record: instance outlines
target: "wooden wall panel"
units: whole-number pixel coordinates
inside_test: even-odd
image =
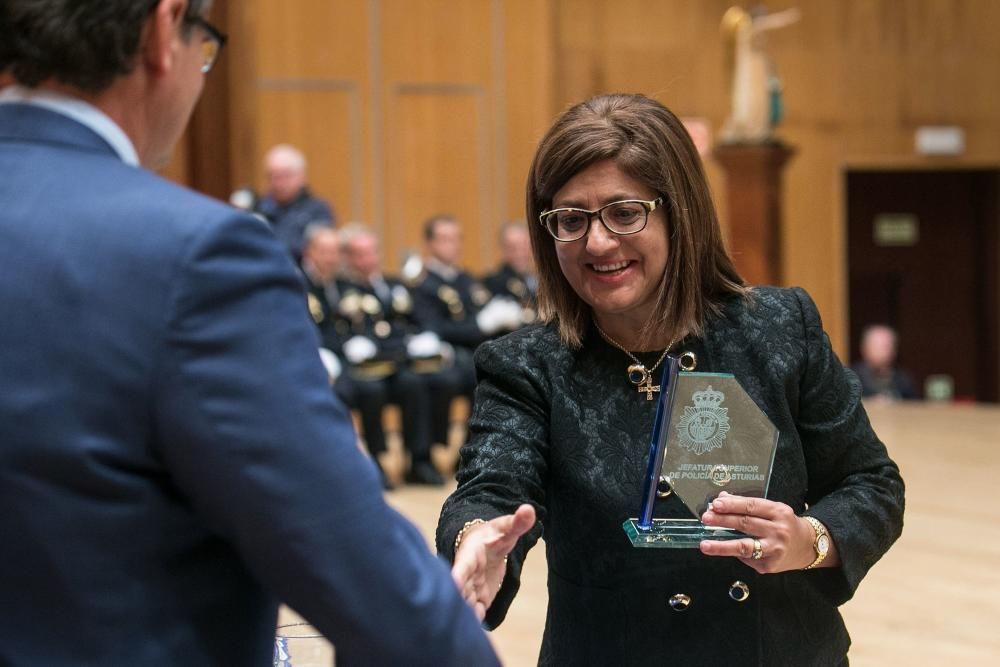
[[[403,81],[422,83],[484,84],[490,81],[492,21],[491,0],[464,0],[458,3],[451,0],[384,0],[381,4],[381,49],[386,82]]]
[[[503,86],[496,93],[501,105],[498,117],[498,134],[505,150],[500,165],[496,219],[500,223],[525,217],[525,186],[527,174],[538,143],[555,116],[554,73],[551,43],[551,36],[554,29],[554,16],[550,3],[533,0],[505,0],[502,4],[502,34],[497,41],[501,59],[498,86]],[[489,260],[489,266],[498,261],[499,255],[494,244],[494,251]]]
[[[258,88],[257,107],[260,120],[257,130],[256,164],[262,165],[265,152],[277,143],[289,143],[298,147],[305,153],[308,163],[310,186],[315,194],[333,203],[340,222],[364,216],[363,147],[362,109],[359,88],[350,81],[315,82],[310,86],[292,84],[286,87],[274,81]]]
[[[422,222],[431,215],[445,213],[455,215],[462,224],[464,234],[464,259],[475,266],[480,263],[489,229],[491,194],[488,158],[489,127],[484,92],[473,87],[439,90],[432,87],[403,87],[387,100],[390,108],[387,138],[387,156],[385,176],[387,184],[386,219],[384,239],[386,265],[398,267],[403,251],[422,249]]]
[[[429,216],[443,212],[456,215],[464,230],[463,261],[473,268],[483,264],[484,240],[495,226],[491,213],[495,206],[496,153],[494,111],[495,18],[489,0],[455,3],[443,0],[415,3],[402,0],[388,0],[381,4],[379,36],[382,112],[385,162],[382,174],[383,230],[386,266],[397,268],[404,252],[422,250],[421,224]]]
[[[230,70],[234,186],[249,173],[259,182],[259,156],[289,123],[296,128],[313,163],[318,190],[329,195],[343,215],[359,213],[387,236],[387,268],[395,270],[398,250],[415,241],[413,226],[434,210],[451,209],[466,218],[467,265],[482,270],[495,260],[494,233],[499,222],[522,215],[524,177],[537,141],[558,111],[590,95],[615,90],[644,92],[658,98],[682,116],[705,117],[717,133],[729,111],[728,75],[719,21],[734,0],[322,0],[224,2],[234,18]],[[785,172],[783,266],[786,283],[804,285],[815,296],[838,350],[846,351],[846,262],[842,179],[847,166],[965,167],[1000,165],[1000,43],[993,34],[1000,23],[1000,4],[991,0],[770,0],[769,9],[801,8],[801,22],[768,35],[768,48],[784,84],[785,120],[778,133],[798,150]],[[963,126],[968,148],[962,157],[932,159],[914,155],[913,133],[920,124],[950,124]],[[476,198],[452,204],[443,180],[457,162],[467,166],[450,188]],[[722,194],[722,172],[711,160],[705,165],[714,192]],[[420,168],[449,150],[460,152],[440,170]],[[427,151],[417,165],[392,163],[398,155]]]
[[[466,264],[478,271],[494,263],[494,233],[501,222],[523,206],[523,176],[537,136],[551,120],[551,103],[538,84],[552,76],[546,31],[551,28],[547,3],[494,0],[449,1],[355,0],[333,3],[322,0],[299,0],[289,5],[257,0],[241,10],[242,25],[252,36],[252,93],[244,96],[253,112],[234,116],[234,122],[252,125],[247,141],[233,152],[237,160],[253,160],[252,179],[259,189],[263,184],[260,160],[271,144],[283,140],[301,146],[310,160],[310,180],[316,192],[331,199],[343,219],[367,220],[384,237],[387,270],[396,270],[402,249],[420,249],[418,225],[432,213],[450,209],[466,224]],[[535,93],[528,104],[509,103],[508,89]],[[505,45],[508,36],[525,50],[512,51]],[[245,163],[235,172],[247,174]]]
[[[256,75],[264,79],[366,79],[368,62],[368,23],[371,3],[366,0],[293,0],[289,2],[277,2],[273,0],[258,0],[252,3],[255,29],[255,40],[258,50]]]

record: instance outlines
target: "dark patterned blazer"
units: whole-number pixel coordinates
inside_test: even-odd
[[[541,520],[512,552],[505,581],[485,620],[490,627],[501,623],[519,586],[522,563],[544,528],[550,602],[539,664],[839,665],[845,662],[850,640],[837,607],[852,597],[861,579],[901,533],[904,487],[898,469],[871,428],[860,400],[860,384],[834,355],[814,304],[802,289],[757,288],[749,299],[733,299],[707,321],[704,336],[685,338],[677,349],[697,354],[699,372],[731,372],[780,431],[768,497],[815,516],[829,528],[843,562],[839,568],[760,575],[734,558],[705,557],[696,549],[635,549],[620,527],[625,519],[637,516],[656,401],[647,402],[626,379],[627,357],[591,330],[578,351],[561,344],[554,326],[536,325],[480,346],[476,356],[479,379],[469,441],[462,450],[457,489],[443,507],[437,535],[438,551],[453,559],[453,540],[465,521],[511,513],[522,501],[534,504]],[[656,501],[655,517],[691,517],[675,496]],[[748,585],[750,596],[740,603],[728,594],[736,581]],[[686,611],[674,611],[668,600],[680,592],[692,599]]]

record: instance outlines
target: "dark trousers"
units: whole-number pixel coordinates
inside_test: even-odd
[[[428,388],[432,395],[431,402],[431,430],[433,443],[447,444],[450,424],[450,411],[452,400],[458,396],[466,396],[471,403],[476,383],[476,377],[472,351],[468,349],[456,346],[454,362],[451,366],[436,373],[427,375]]]
[[[347,406],[360,412],[364,439],[373,458],[386,450],[385,435],[382,420],[382,409],[388,402],[400,406],[404,445],[411,455],[412,461],[429,461],[432,438],[432,421],[431,394],[426,377],[404,369],[382,379],[372,380],[352,377],[347,373],[341,375],[333,386]]]

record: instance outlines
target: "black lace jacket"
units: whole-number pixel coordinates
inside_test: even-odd
[[[781,431],[768,497],[815,516],[828,527],[842,559],[841,567],[761,576],[735,559],[703,557],[696,549],[636,549],[631,546],[620,524],[637,515],[656,401],[646,401],[625,378],[629,358],[590,330],[580,351],[562,345],[553,326],[534,326],[481,346],[476,356],[479,381],[468,442],[462,449],[457,489],[443,507],[437,534],[438,551],[452,559],[454,537],[466,521],[510,513],[523,501],[535,505],[540,521],[511,554],[504,584],[485,619],[490,628],[500,624],[518,588],[522,562],[543,531],[548,565],[549,607],[539,664],[645,664],[660,661],[694,665],[837,665],[845,662],[849,639],[837,607],[852,596],[861,579],[901,533],[904,487],[898,469],[871,428],[860,400],[859,382],[834,356],[814,303],[802,289],[757,288],[749,300],[735,299],[707,323],[705,336],[685,339],[677,349],[696,353],[700,372],[730,372]],[[691,516],[675,497],[657,502],[655,517]],[[751,596],[739,603],[729,593],[736,582],[747,584]],[[681,592],[691,599],[685,611],[674,611],[668,599]]]

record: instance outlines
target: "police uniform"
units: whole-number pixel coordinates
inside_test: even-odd
[[[414,299],[409,289],[401,281],[381,277],[375,284],[356,282],[347,283],[340,301],[339,315],[349,323],[350,335],[364,336],[375,343],[378,351],[373,359],[351,367],[351,373],[358,379],[383,382],[387,387],[389,399],[401,407],[404,442],[411,455],[414,464],[430,462],[430,450],[433,443],[445,443],[447,439],[447,415],[451,400],[457,390],[455,376],[443,367],[443,357],[414,358],[409,355],[407,345],[409,338],[424,331],[414,317]]]
[[[310,224],[335,225],[336,219],[332,207],[325,201],[313,195],[308,188],[303,188],[293,200],[286,204],[280,204],[270,195],[263,196],[255,203],[254,212],[263,217],[270,223],[275,234],[284,244],[296,262],[301,261],[305,231]]]
[[[476,315],[493,296],[483,284],[464,271],[456,270],[453,276],[445,276],[427,265],[413,283],[416,316],[422,327],[436,333],[455,348],[455,365],[460,394],[471,398],[476,384],[475,369],[471,354],[477,346],[489,338],[479,327],[476,321]]]
[[[522,320],[524,325],[533,323],[537,318],[537,280],[535,276],[518,273],[509,263],[503,263],[496,272],[486,275],[482,281],[491,294],[495,296],[509,298],[517,302],[522,308]]]
[[[378,462],[377,456],[386,449],[382,418],[383,408],[390,401],[388,389],[385,382],[358,379],[351,372],[342,372],[335,381],[333,388],[338,397],[350,408],[359,413],[366,444],[373,459]],[[339,311],[340,297],[349,286],[345,281],[337,280],[327,284],[321,284],[304,275],[308,310],[319,332],[322,346],[332,351],[343,361],[343,344],[351,335],[350,321],[340,316]],[[391,485],[382,470],[383,485],[388,489]]]

